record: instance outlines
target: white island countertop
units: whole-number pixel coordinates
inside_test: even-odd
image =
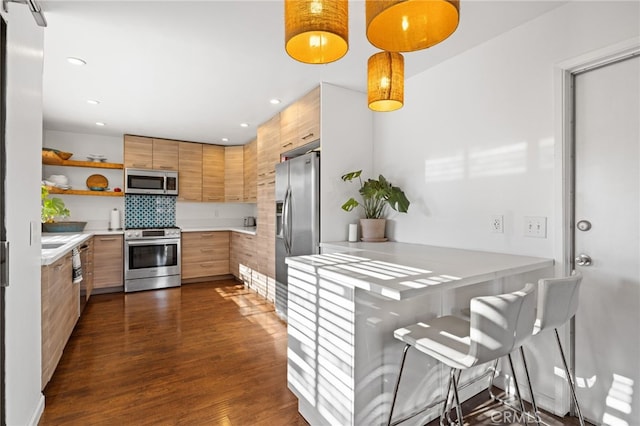
[[[431,291],[456,288],[553,266],[553,259],[471,250],[395,242],[367,243],[329,242],[320,244],[324,254],[292,257],[285,259],[288,265],[354,288],[359,288],[395,300],[401,300],[425,294]]]

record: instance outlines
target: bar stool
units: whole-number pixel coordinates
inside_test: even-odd
[[[579,292],[582,276],[579,272],[574,271],[571,276],[558,278],[540,279],[538,285],[537,318],[534,325],[533,335],[537,335],[544,330],[554,328],[556,339],[564,367],[573,400],[579,420],[581,426],[584,426],[584,420],[578,402],[575,390],[575,380],[568,366],[557,328],[567,323],[577,312],[579,301]],[[525,370],[534,410],[537,418],[537,408],[531,383],[523,347],[521,345],[520,350]]]
[[[532,334],[535,318],[535,284],[527,284],[522,290],[493,296],[476,297],[471,300],[470,309],[470,321],[456,316],[445,316],[436,318],[426,323],[420,323],[394,330],[394,337],[406,343],[403,353],[400,370],[396,384],[387,425],[391,425],[394,408],[406,357],[409,347],[413,347],[417,350],[438,360],[450,367],[449,382],[441,416],[441,424],[448,411],[450,394],[452,389],[456,405],[457,421],[462,426],[463,422],[462,410],[458,392],[458,380],[461,371],[506,356],[511,360],[510,353],[522,345]],[[516,382],[516,390],[522,406],[522,399]]]

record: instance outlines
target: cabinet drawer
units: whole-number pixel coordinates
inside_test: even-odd
[[[211,276],[224,275],[229,274],[229,259],[225,260],[213,260],[202,262],[187,262],[182,264],[182,270],[181,274],[183,279],[187,279]]]

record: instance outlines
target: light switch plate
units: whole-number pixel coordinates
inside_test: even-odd
[[[546,238],[546,217],[524,217],[524,237]]]

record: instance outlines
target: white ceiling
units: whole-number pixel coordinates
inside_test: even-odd
[[[323,81],[364,92],[366,88],[366,66],[368,57],[377,50],[368,43],[364,34],[364,1],[350,1],[350,46],[348,54],[337,62],[325,65],[306,65],[291,59],[284,50],[283,0],[245,1],[70,1],[50,0],[41,4],[49,26],[45,30],[44,87],[44,129],[115,136],[121,137],[124,133],[217,144],[243,144],[255,138],[257,127],[287,105]],[[503,1],[461,0],[461,20],[457,31],[442,43],[429,49],[405,54],[405,79],[557,7],[567,1]],[[77,67],[65,61],[69,55],[87,60],[87,66]],[[282,104],[274,106],[269,103],[270,98],[281,98]],[[88,105],[87,99],[99,99],[100,105]],[[251,124],[248,128],[240,128],[242,121]],[[103,127],[96,127],[97,120],[107,124]]]

